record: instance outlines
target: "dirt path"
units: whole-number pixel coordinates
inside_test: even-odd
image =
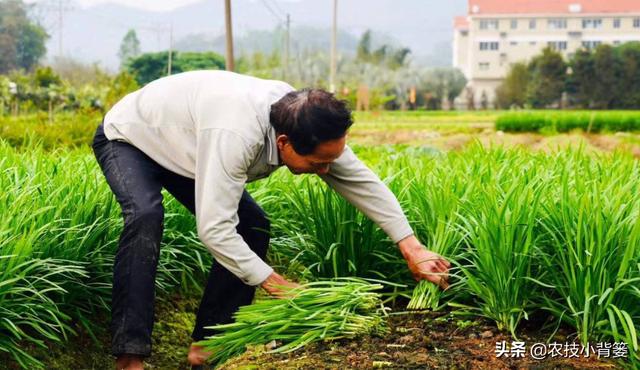
[[[479,125],[463,131],[457,130],[452,131],[444,130],[408,130],[402,129],[384,130],[374,129],[362,130],[354,129],[349,135],[349,140],[354,143],[364,145],[396,144],[419,145],[431,146],[441,150],[458,150],[463,148],[476,140],[486,146],[498,145],[509,147],[523,147],[538,151],[549,151],[582,147],[587,151],[596,152],[611,152],[615,150],[628,151],[640,159],[640,134],[630,133],[601,134],[568,133],[552,135],[544,135],[533,133],[505,133]]]

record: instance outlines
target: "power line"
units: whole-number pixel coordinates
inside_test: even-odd
[[[277,19],[278,23],[284,23],[284,21],[281,16],[276,13],[267,2],[266,0],[261,0],[262,3],[273,16]]]
[[[283,17],[289,13],[284,12],[280,7],[277,1],[275,0],[271,0],[272,3],[283,19]]]

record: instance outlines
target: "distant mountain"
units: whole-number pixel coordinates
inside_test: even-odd
[[[223,0],[207,0],[165,12],[152,12],[110,3],[84,8],[76,6],[64,13],[63,44],[63,54],[85,62],[98,62],[103,66],[114,69],[118,66],[117,52],[123,36],[131,28],[136,29],[143,51],[166,50],[169,44],[169,26],[173,24],[173,39],[175,45],[189,49],[200,41],[199,49],[211,42],[209,50],[223,52],[224,43],[222,37],[224,30]],[[466,0],[340,0],[338,11],[338,26],[341,32],[340,43],[341,48],[351,48],[366,29],[372,29],[379,35],[384,35],[411,49],[415,60],[425,61],[430,64],[450,64],[453,16],[466,13]],[[295,2],[273,0],[266,3],[277,2],[277,7],[270,6],[275,14],[280,9],[291,14],[292,44],[305,45],[311,40],[328,48],[332,18],[332,1],[302,0]],[[245,40],[237,49],[261,47],[266,43],[278,42],[270,39],[275,33],[267,32],[260,37],[259,31],[273,31],[283,19],[278,19],[265,7],[265,0],[233,0],[232,11],[236,41]],[[52,36],[47,44],[50,57],[58,54],[58,12],[51,11],[43,14],[42,22]]]

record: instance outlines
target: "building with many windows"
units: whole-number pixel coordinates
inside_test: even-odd
[[[465,106],[469,98],[473,97],[476,107],[484,98],[491,104],[495,98],[495,88],[499,85],[513,63],[528,60],[541,52],[543,48],[550,47],[562,53],[565,59],[570,59],[579,48],[594,48],[603,43],[615,45],[630,41],[640,41],[640,0],[468,0],[468,15],[455,18],[454,25],[453,65],[462,70],[468,81],[468,90],[462,93],[457,102],[461,106]]]

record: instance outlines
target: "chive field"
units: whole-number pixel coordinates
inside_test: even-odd
[[[591,133],[610,132],[640,131],[640,111],[550,111],[533,111],[513,112],[505,113],[497,117],[495,123],[496,130],[500,130],[508,132],[568,132],[574,130],[580,130]]]
[[[384,180],[399,199],[421,242],[452,262],[449,290],[441,291],[432,284],[414,282],[398,250],[378,227],[329,189],[315,176],[293,176],[283,168],[267,179],[249,185],[249,190],[272,219],[272,239],[269,262],[292,279],[313,284],[334,284],[347,277],[374,279],[381,285],[375,296],[393,310],[450,310],[463,316],[487,318],[517,339],[521,325],[532,315],[546,315],[553,324],[571,327],[579,341],[625,341],[636,361],[640,361],[640,165],[631,155],[620,152],[599,155],[572,149],[539,154],[522,149],[486,148],[475,144],[463,150],[440,154],[428,148],[392,146],[356,147],[357,154]],[[113,258],[121,225],[120,210],[88,148],[47,150],[35,142],[22,142],[19,148],[0,140],[0,344],[0,350],[22,368],[42,368],[46,365],[29,353],[28,348],[63,343],[76,333],[79,324],[89,332],[109,324],[93,320],[96,312],[108,312]],[[212,260],[197,238],[192,215],[167,194],[165,230],[157,281],[157,294],[200,288]],[[302,337],[315,339],[341,336],[340,315],[326,315],[322,304],[317,305],[318,317],[332,335],[302,334],[302,326],[279,327],[278,335],[291,340],[288,350],[306,342]],[[219,329],[247,330],[244,325],[253,321],[250,305],[237,313],[248,320]],[[314,318],[314,293],[312,284],[301,313]],[[275,327],[282,317],[265,315],[264,328]],[[241,353],[245,345],[239,342],[224,357]],[[257,307],[287,303],[269,300],[256,303]],[[343,299],[344,285],[336,290],[336,303]],[[370,312],[358,311],[364,315],[379,315],[377,303]],[[362,285],[363,292],[377,287]]]

